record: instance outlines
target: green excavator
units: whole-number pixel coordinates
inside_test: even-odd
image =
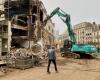
[[[58,18],[59,16],[61,20],[67,25],[67,29],[70,39],[71,40],[66,39],[64,42],[63,47],[61,49],[61,55],[64,56],[69,54],[74,55],[75,55],[75,58],[89,57],[90,59],[91,55],[90,57],[91,54],[96,52],[97,50],[95,46],[94,45],[84,44],[77,44],[74,31],[73,31],[71,23],[70,15],[65,13],[65,12],[58,7],[53,11],[52,12],[44,21],[44,26],[46,24],[48,20],[52,18],[54,15],[58,15]]]

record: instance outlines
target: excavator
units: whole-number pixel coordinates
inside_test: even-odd
[[[97,50],[95,46],[94,45],[84,44],[77,44],[74,31],[73,31],[71,23],[70,15],[66,13],[61,9],[58,7],[56,9],[52,11],[50,15],[48,16],[47,17],[44,21],[44,25],[46,25],[48,20],[52,18],[54,15],[58,15],[58,18],[59,16],[61,20],[67,25],[67,29],[70,39],[71,40],[67,39],[65,40],[62,48],[61,49],[61,56],[64,56],[69,54],[73,56],[74,54],[74,58],[85,58],[83,57],[91,58],[92,57],[91,54],[96,52]]]

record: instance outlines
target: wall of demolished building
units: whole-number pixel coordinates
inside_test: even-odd
[[[9,38],[9,34],[8,36],[9,30],[8,25],[8,21],[4,20],[2,20],[1,22],[0,20],[0,25],[1,29],[0,27],[1,39],[1,54],[0,55],[4,55],[7,54],[7,53],[9,49],[8,45],[10,44],[8,44],[10,39]]]
[[[38,0],[6,0],[6,1],[3,6],[6,13],[5,14],[5,19],[9,19],[11,21],[9,22],[8,23],[9,28],[8,32],[8,36],[9,36],[7,43],[8,49],[9,52],[11,47],[22,48],[28,48],[32,46],[36,41],[39,41],[39,43],[43,48],[46,45],[51,45],[51,43],[53,40],[54,39],[53,34],[51,30],[51,27],[53,31],[54,24],[53,26],[51,20],[49,22],[46,26],[41,25],[43,24],[43,20],[46,18],[47,14],[46,10],[42,2]],[[40,29],[43,27],[48,27],[49,25],[50,29],[43,28],[46,30]],[[45,35],[44,33],[45,31]],[[1,46],[3,46],[2,44]],[[44,37],[45,36],[47,37]]]
[[[5,20],[4,14],[1,15],[2,11],[4,11],[4,6],[2,4],[6,1],[4,0],[0,0],[0,13],[1,11],[0,16],[0,21],[3,20]]]
[[[45,26],[45,30],[46,30],[48,31],[44,32],[45,41],[44,39],[46,45],[54,45],[54,30],[55,26],[53,22],[51,21],[53,20],[49,20],[47,23],[46,28]],[[45,37],[45,35],[46,35],[46,36]]]
[[[26,1],[22,0],[18,0],[14,1],[12,0],[8,2],[7,0],[4,5],[5,9],[5,10],[7,13],[5,15],[6,19],[10,18],[8,19],[12,20],[12,30],[11,28],[12,34],[12,45],[10,46],[21,47],[25,47],[26,49],[26,45],[31,45],[29,44],[34,40],[32,40],[34,36],[34,29],[35,23],[39,15],[40,19],[39,19],[42,23],[43,19],[42,20],[43,16],[43,13],[40,9],[40,13],[38,12],[39,6],[38,7],[39,2],[38,4],[36,3],[40,1],[36,0],[38,1],[33,1],[30,3],[31,0],[24,0]],[[24,27],[26,28],[27,27],[26,31],[25,29],[24,31]],[[28,41],[30,37],[30,43]],[[16,25],[13,25],[14,24]]]
[[[48,47],[48,45],[54,45],[54,30],[55,26],[51,19],[49,20],[48,21],[44,28],[43,35],[43,39],[44,47]],[[42,19],[46,19],[46,18],[48,15],[46,10],[44,6],[44,5],[41,6],[44,8],[43,11],[44,17],[43,15],[44,18]]]
[[[2,27],[0,25],[0,55],[1,57],[2,49]]]

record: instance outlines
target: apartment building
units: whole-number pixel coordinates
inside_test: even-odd
[[[93,39],[93,43],[96,47],[100,48],[100,25],[99,23],[95,29],[94,28],[93,34],[94,38]]]
[[[82,44],[93,44],[93,30],[94,30],[96,26],[93,25],[94,23],[93,24],[88,22],[83,22],[74,26],[74,30],[77,43]]]

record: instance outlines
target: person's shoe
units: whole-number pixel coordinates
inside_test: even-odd
[[[58,71],[55,72],[58,73]]]
[[[47,72],[49,74],[52,72]]]

